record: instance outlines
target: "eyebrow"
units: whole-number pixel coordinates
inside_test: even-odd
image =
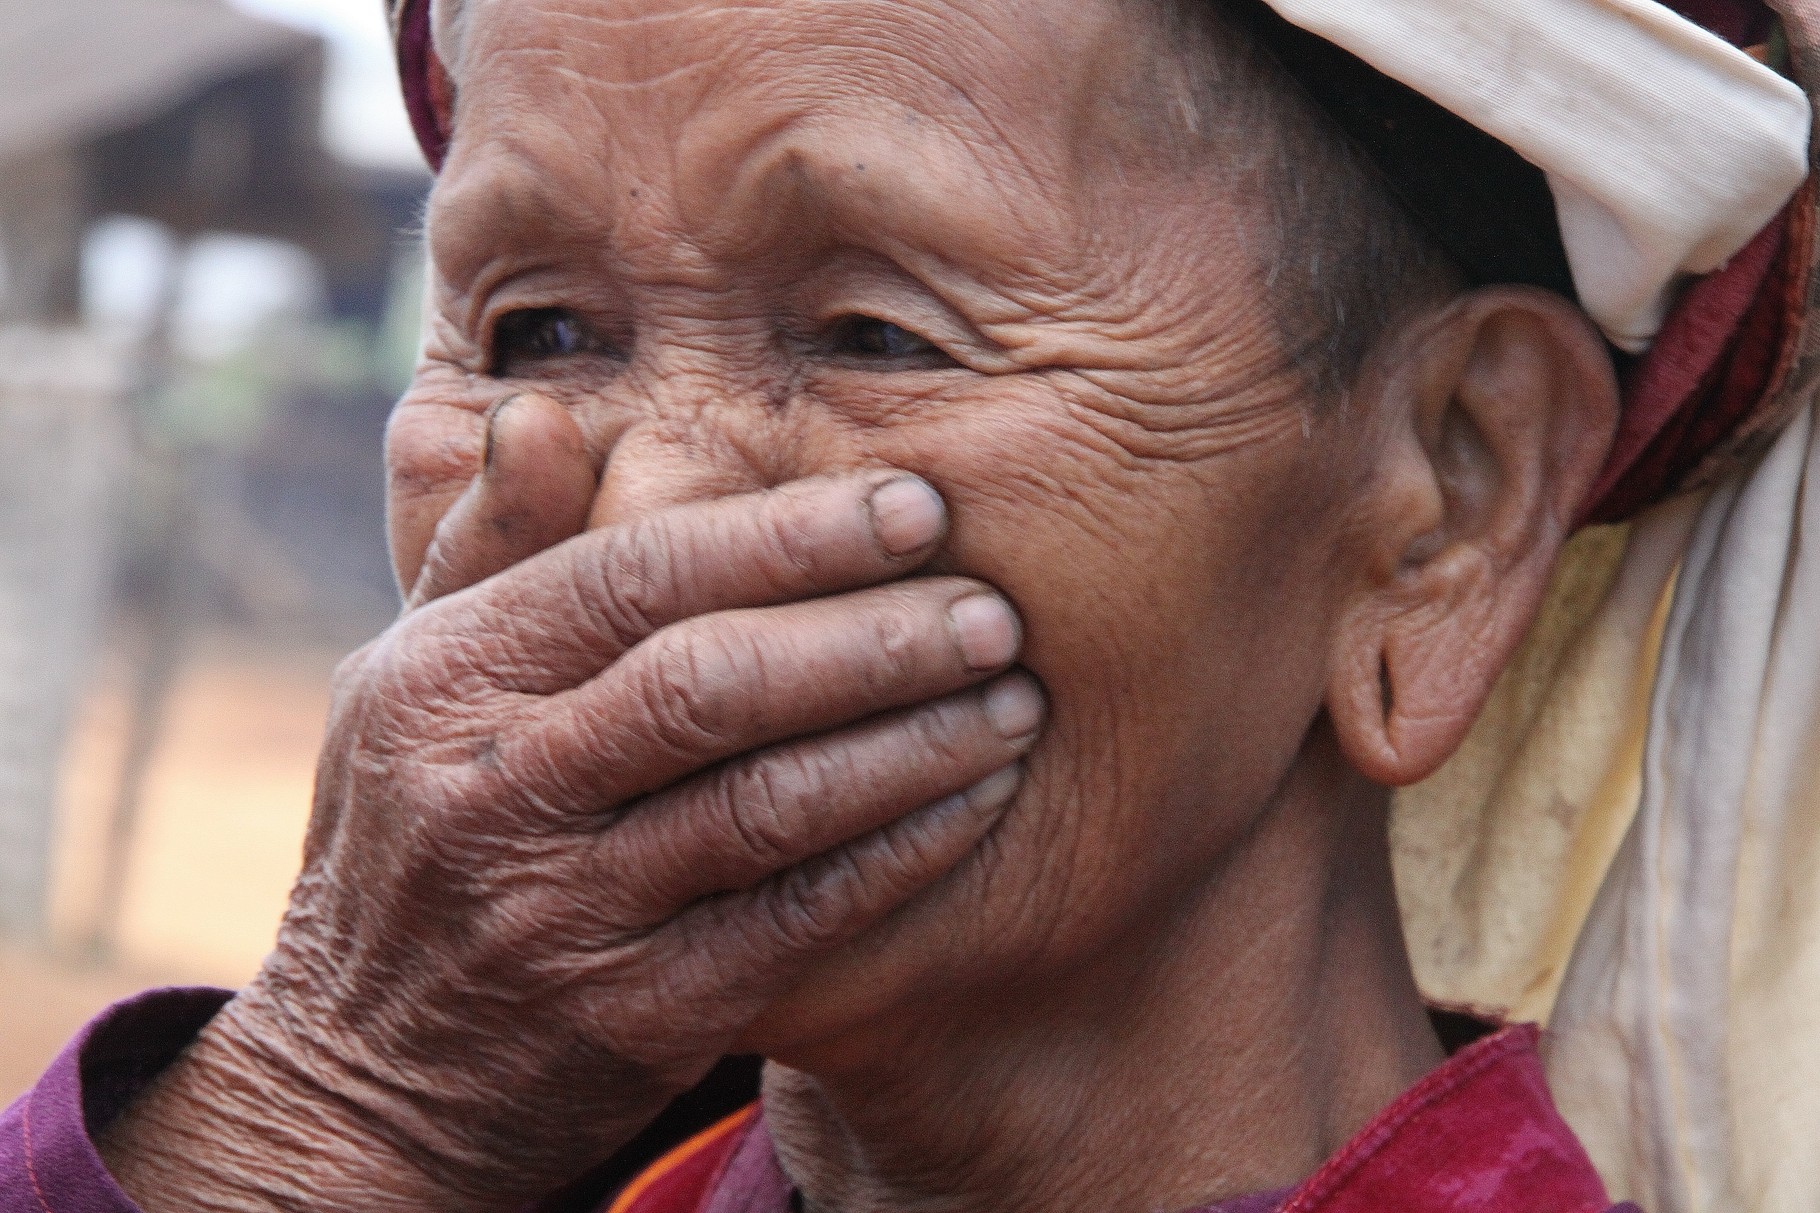
[[[780,250],[786,256],[825,241],[874,251],[917,279],[959,314],[975,311],[954,290],[961,278],[997,288],[1051,276],[1054,243],[1012,203],[1004,172],[995,172],[990,156],[931,121],[914,124],[921,137],[911,141],[874,137],[857,141],[817,138],[813,122],[789,118],[741,148],[736,169],[712,185],[706,226],[691,233],[711,262],[730,267]],[[547,152],[507,129],[490,135],[492,164],[481,178],[439,204],[459,212],[463,254],[448,265],[450,281],[465,289],[484,289],[490,267],[517,260],[500,254],[545,247],[574,262],[576,249],[598,254],[597,266],[608,272],[629,260],[619,217],[645,186],[580,188],[551,177]],[[942,168],[959,169],[975,184],[963,192],[951,187],[959,174]],[[671,193],[695,188],[685,168]],[[603,167],[583,170],[604,179]]]

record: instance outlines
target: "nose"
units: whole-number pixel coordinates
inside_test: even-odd
[[[884,464],[861,428],[844,421],[840,411],[814,391],[805,391],[788,367],[764,358],[727,356],[723,351],[677,351],[665,344],[617,385],[613,413],[632,420],[610,442],[589,526],[620,525],[671,506],[759,491],[808,476],[846,472]]]
[[[762,490],[792,477],[779,473],[763,451],[751,449],[749,438],[730,432],[726,423],[712,424],[700,418],[683,427],[655,421],[636,425],[623,434],[609,452],[589,523],[591,527],[621,524],[671,506]]]

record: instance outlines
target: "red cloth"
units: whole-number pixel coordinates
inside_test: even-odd
[[[1736,46],[1749,47],[1762,44],[1770,38],[1775,22],[1774,14],[1759,0],[1660,0],[1669,8]]]
[[[1541,1213],[1637,1213],[1634,1205],[1613,1206],[1584,1151],[1552,1104],[1537,1051],[1537,1028],[1509,1027],[1460,1051],[1384,1110],[1309,1180],[1286,1192],[1254,1195],[1203,1208],[1193,1213]],[[755,1107],[719,1124],[667,1156],[614,1202],[608,1213],[789,1213],[790,1186],[779,1167],[759,1111]]]
[[[432,79],[441,71],[431,42],[430,0],[391,0],[396,10],[394,17],[395,51],[407,112],[416,138],[432,170],[439,173],[445,161],[451,136],[448,89],[432,89]]]
[[[1630,517],[1681,485],[1715,449],[1749,423],[1774,388],[1805,306],[1800,268],[1808,262],[1813,198],[1811,183],[1781,213],[1722,269],[1694,283],[1680,299],[1653,345],[1622,377],[1623,405],[1614,447],[1590,496],[1583,522],[1611,522]]]

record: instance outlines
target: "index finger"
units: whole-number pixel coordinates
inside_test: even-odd
[[[472,585],[583,531],[596,490],[597,472],[579,428],[566,410],[546,397],[515,392],[487,411],[481,469],[440,520],[419,565],[419,573],[405,600],[407,611]]]
[[[673,507],[631,522],[579,535],[448,601],[443,618],[467,646],[479,629],[489,638],[480,672],[511,691],[548,695],[584,682],[652,633],[681,620],[724,610],[769,606],[853,590],[901,576],[927,560],[945,534],[947,517],[941,498],[925,480],[907,473],[883,470],[855,475],[812,478],[762,492]]]

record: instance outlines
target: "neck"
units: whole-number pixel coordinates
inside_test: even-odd
[[[1286,793],[1167,921],[1063,980],[1019,986],[1005,1007],[968,1005],[960,1032],[951,1013],[938,1025],[912,1028],[856,1063],[847,1049],[840,1066],[769,1067],[765,1091],[767,1118],[782,1163],[811,1208],[846,1213],[1021,1213],[1070,1207],[1125,1211],[1180,1209],[1297,1183],[1443,1057],[1410,974],[1389,869],[1386,796],[1342,772],[1330,772],[1325,798]],[[1350,786],[1333,796],[1335,773]]]

